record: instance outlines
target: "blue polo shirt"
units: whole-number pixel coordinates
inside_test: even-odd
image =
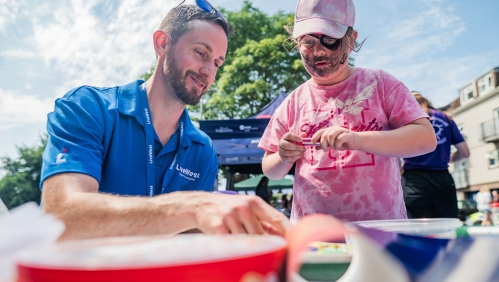
[[[450,162],[451,150],[451,146],[465,141],[457,126],[453,120],[449,120],[445,114],[439,111],[434,110],[430,110],[430,121],[436,134],[437,142],[437,146],[434,151],[423,155],[410,158],[404,158],[404,170],[417,169],[440,170],[444,170],[448,169],[448,163]]]
[[[146,141],[144,108],[148,108],[146,94],[140,85],[144,82],[139,80],[124,86],[107,88],[84,86],[71,90],[62,98],[56,100],[54,112],[49,113],[47,127],[49,138],[43,156],[40,187],[44,180],[55,174],[71,172],[86,174],[95,178],[99,183],[99,192],[123,195],[145,196],[178,191],[191,191],[195,190],[212,191],[218,171],[218,161],[210,138],[204,133],[193,126],[186,109],[180,120],[178,129],[164,147],[153,128],[154,149],[149,150]],[[154,191],[147,185],[147,165],[150,157],[154,159]]]

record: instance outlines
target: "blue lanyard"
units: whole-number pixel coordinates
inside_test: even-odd
[[[180,125],[179,123],[180,129],[180,139],[176,154],[175,155],[172,162],[168,168],[165,174],[162,185],[162,194],[175,191],[179,190],[175,188],[165,190],[171,181],[173,177],[173,175],[176,170],[176,162],[180,159],[180,155],[182,151],[182,146],[184,143],[184,127],[186,120],[186,116],[185,109],[180,119]]]
[[[155,171],[154,140],[154,129],[151,118],[149,105],[147,100],[146,83],[143,83],[140,88],[141,90],[141,97],[143,109],[144,123],[145,134],[146,144],[146,171],[147,189],[146,194],[152,197],[155,195]],[[181,117],[180,122],[180,141],[175,155],[172,162],[168,168],[162,183],[162,192],[160,193],[165,193],[165,189],[171,181],[174,172],[176,168],[175,167],[176,162],[179,157],[179,153],[181,150],[183,142],[184,126],[186,118],[185,110]]]

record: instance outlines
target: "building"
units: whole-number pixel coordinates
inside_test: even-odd
[[[499,66],[486,72],[470,82],[459,88],[459,98],[450,104],[448,111],[452,114],[457,125],[466,139],[467,144],[470,149],[471,154],[469,159],[451,165],[450,170],[455,180],[458,193],[458,198],[468,198],[482,187],[485,187],[491,190],[495,189],[499,189],[499,86]]]

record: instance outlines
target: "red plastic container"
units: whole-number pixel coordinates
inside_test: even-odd
[[[113,238],[56,244],[52,246],[26,252],[19,256],[17,263],[18,282],[101,281],[237,281],[253,281],[260,279],[270,281],[276,281],[283,271],[283,263],[286,252],[286,241],[282,238],[275,236],[206,236],[198,234],[187,234],[168,238],[146,237]]]

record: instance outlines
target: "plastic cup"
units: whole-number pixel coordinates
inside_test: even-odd
[[[455,229],[463,225],[459,219],[455,218],[433,218],[431,219],[408,219],[386,220],[381,220],[363,221],[353,222],[352,224],[363,227],[378,229],[383,231],[399,233],[434,238],[444,238],[451,239],[456,237]]]

